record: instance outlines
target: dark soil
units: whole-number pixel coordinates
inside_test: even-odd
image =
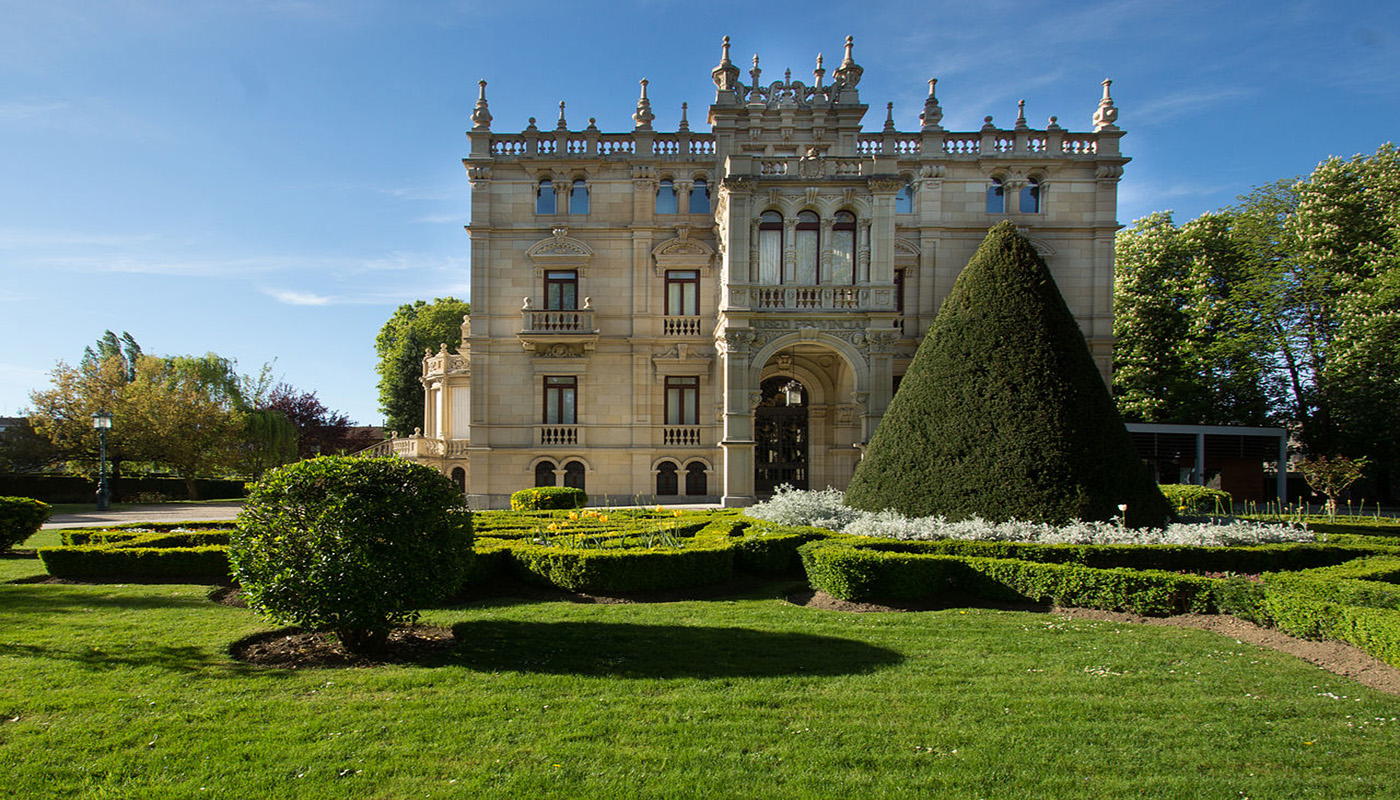
[[[1068,619],[1081,619],[1203,629],[1214,632],[1241,642],[1269,648],[1299,657],[1327,671],[1350,678],[1371,688],[1394,695],[1400,695],[1400,670],[1352,646],[1340,642],[1304,640],[1227,615],[1205,615],[1191,614],[1166,617],[1149,617],[1127,613],[1078,608],[1054,608],[1047,611]],[[787,600],[797,605],[836,611],[860,613],[917,611],[970,606],[987,607],[987,603],[945,603],[896,606],[838,600],[825,593],[807,590],[788,596]],[[1024,606],[1015,610],[1031,610]]]
[[[388,641],[373,654],[351,654],[332,634],[307,632],[297,628],[288,628],[254,635],[235,642],[230,648],[230,654],[238,660],[258,666],[284,668],[369,667],[384,664],[411,664],[424,665],[442,661],[457,644],[450,628],[416,625],[396,628],[390,633]]]

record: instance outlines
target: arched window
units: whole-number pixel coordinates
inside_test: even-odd
[[[571,190],[569,196],[569,214],[589,214],[589,193],[586,181],[582,179],[575,179],[572,183]]]
[[[460,493],[466,491],[466,472],[462,467],[457,467],[452,470],[450,478]]]
[[[686,467],[686,495],[708,495],[707,484],[707,473],[705,465],[699,461],[693,461]]]
[[[556,485],[555,464],[550,461],[542,461],[536,465],[534,471],[536,487],[551,487]]]
[[[992,178],[986,194],[986,213],[1005,213],[1005,193],[1003,181],[999,178]]]
[[[820,229],[820,220],[816,213],[808,211],[798,213],[796,229],[796,268],[795,283],[806,285],[816,284],[819,280],[818,269]]]
[[[556,213],[556,196],[553,184],[550,179],[543,179],[539,181],[537,188],[536,209],[536,214],[552,214]]]
[[[661,496],[673,496],[679,494],[678,468],[676,463],[669,461],[664,461],[658,467],[656,482],[656,495]]]
[[[659,182],[655,202],[655,214],[676,214],[678,210],[678,201],[673,181],[669,179],[664,179]]]
[[[895,213],[900,214],[913,213],[914,187],[912,183],[906,183],[895,196]]]
[[[706,180],[702,178],[695,178],[692,184],[689,200],[689,213],[710,213],[710,194]]]
[[[832,237],[831,282],[837,284],[851,284],[855,282],[854,264],[856,227],[855,215],[847,211],[841,211],[836,213]]]
[[[768,211],[761,214],[759,229],[759,283],[765,285],[776,285],[781,283],[781,269],[783,250],[783,218],[777,211]]]
[[[1019,212],[1024,213],[1039,213],[1041,201],[1041,184],[1037,178],[1029,178],[1019,194]]]
[[[564,486],[585,490],[585,467],[580,461],[569,461],[564,468]]]

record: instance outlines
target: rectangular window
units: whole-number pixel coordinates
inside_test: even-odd
[[[577,378],[573,376],[551,376],[544,378],[544,424],[567,425],[577,424],[576,408]]]
[[[666,274],[666,316],[699,316],[698,303],[699,275],[698,270],[668,270]]]
[[[667,425],[697,425],[699,417],[699,377],[667,377],[665,400],[666,405],[665,416]]]
[[[576,271],[545,271],[545,310],[577,310],[578,279]]]

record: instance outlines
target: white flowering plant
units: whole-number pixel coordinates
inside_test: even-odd
[[[746,509],[748,516],[780,524],[815,526],[846,534],[904,540],[926,540],[1005,541],[1043,544],[1233,546],[1316,541],[1316,535],[1298,523],[1226,519],[1217,521],[1172,523],[1163,528],[1130,529],[1123,524],[1122,512],[1110,522],[1072,522],[1064,526],[1015,520],[992,522],[977,517],[953,522],[941,516],[909,518],[890,510],[871,512],[853,509],[843,505],[844,494],[837,490],[805,491],[782,485],[771,499]]]

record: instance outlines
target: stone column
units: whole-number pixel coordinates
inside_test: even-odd
[[[747,329],[732,329],[724,332],[723,338],[716,342],[720,347],[720,366],[723,378],[724,404],[723,437],[721,444],[724,455],[724,492],[721,503],[725,507],[741,507],[752,505],[757,499],[754,489],[754,456],[756,444],[753,437],[753,412],[757,388],[750,384],[751,347],[755,339],[754,333]]]

